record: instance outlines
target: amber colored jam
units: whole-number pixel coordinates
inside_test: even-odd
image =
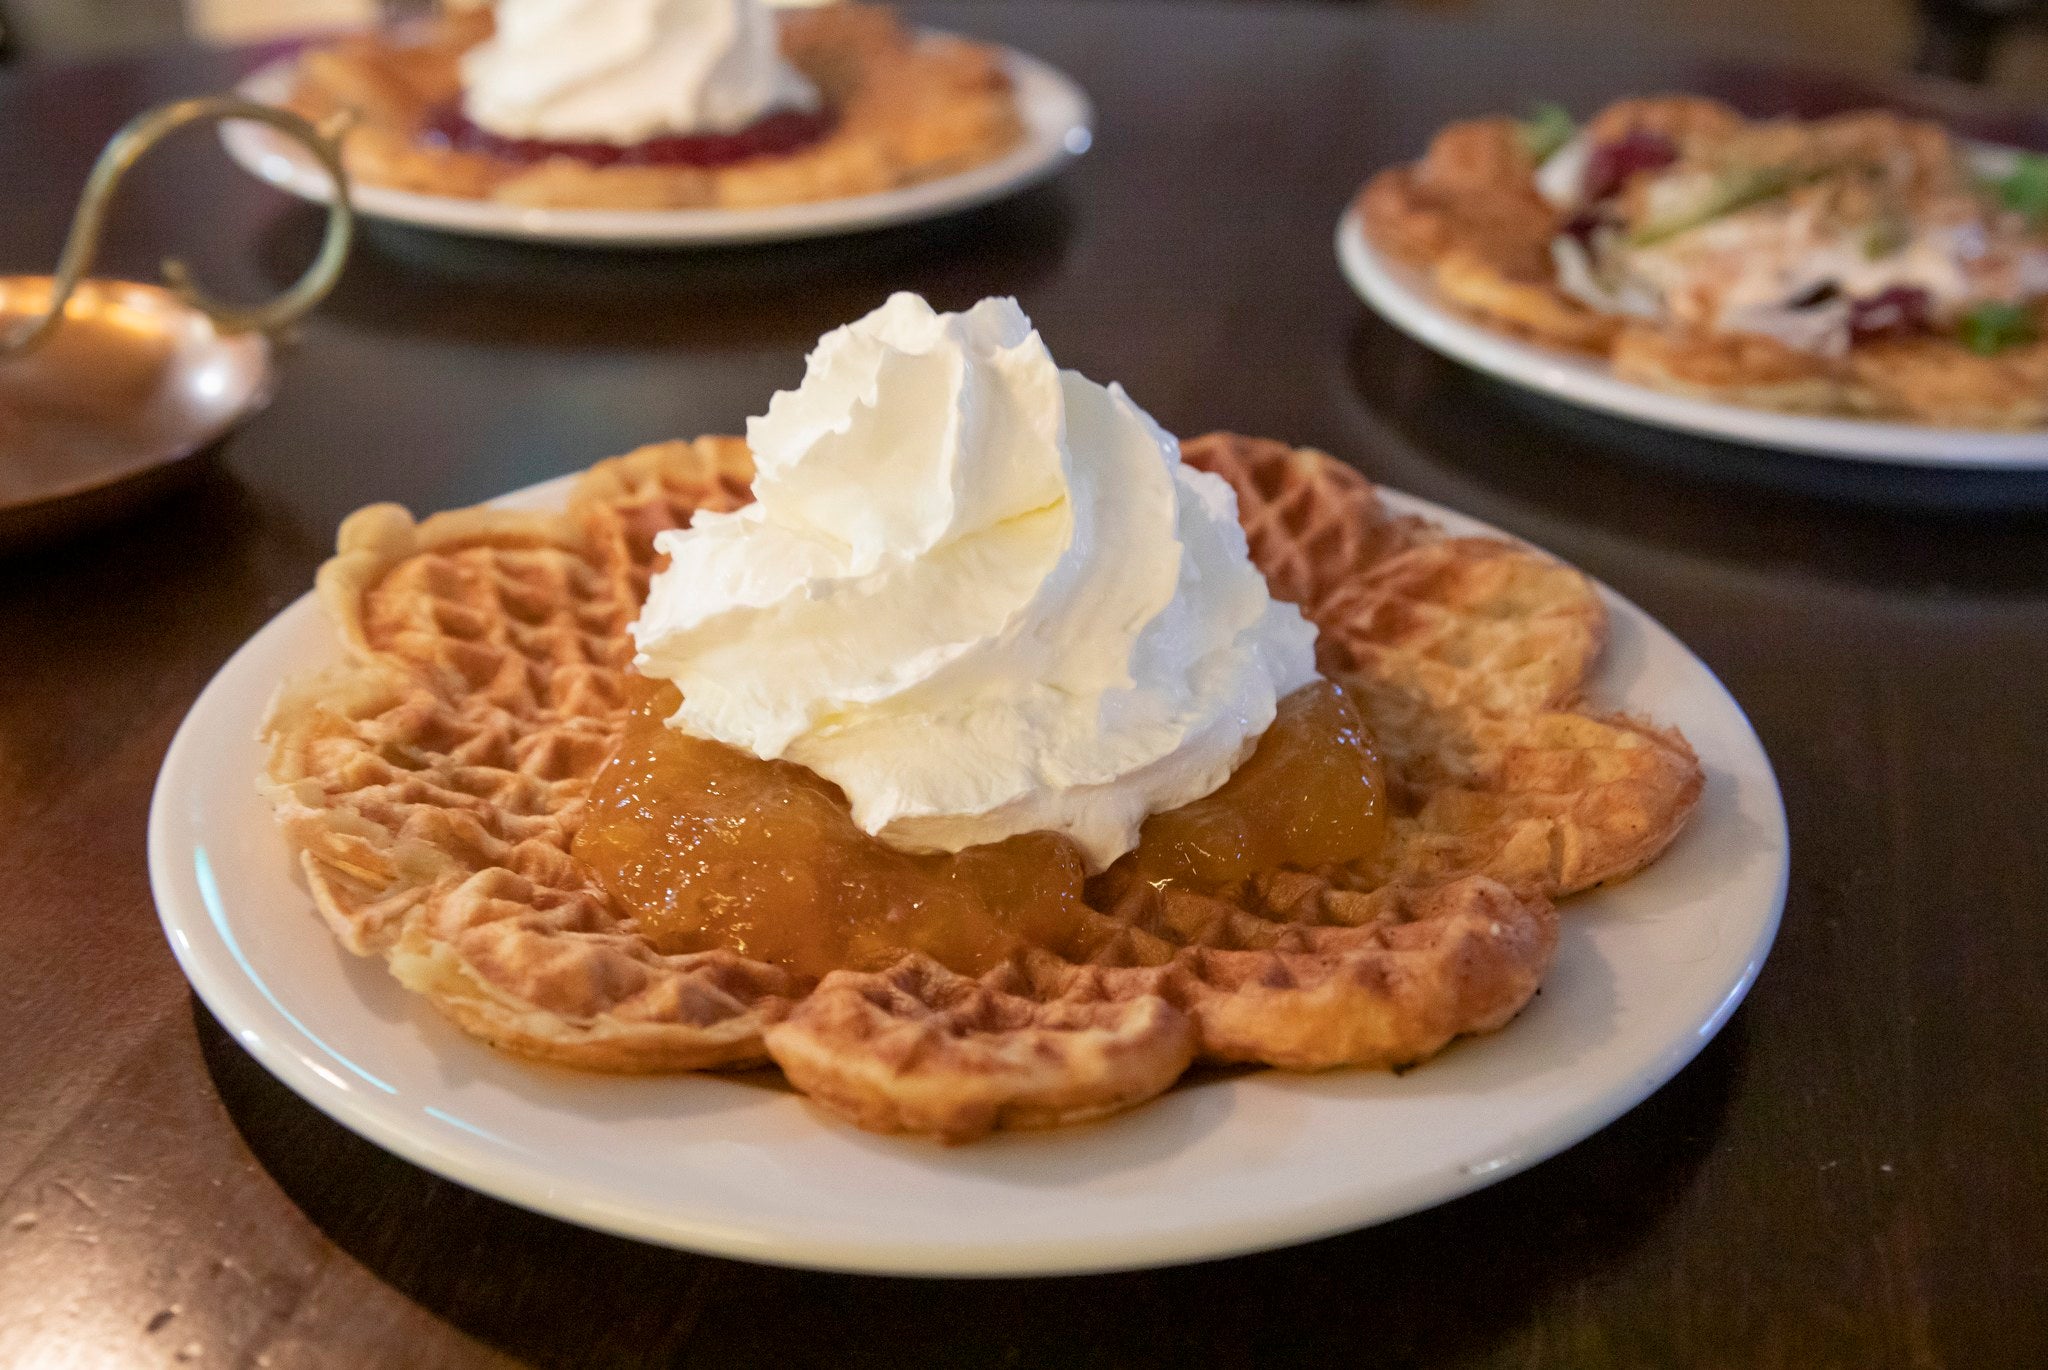
[[[567,157],[594,166],[657,166],[722,167],[760,157],[789,154],[822,140],[837,120],[830,109],[811,111],[786,110],[772,113],[733,133],[664,136],[628,145],[584,141],[508,138],[483,129],[467,118],[458,104],[448,104],[430,113],[419,135],[428,146],[522,164],[535,164],[553,157]]]
[[[1028,944],[1072,956],[1086,955],[1091,924],[1081,857],[1071,841],[1051,833],[1032,833],[946,855],[915,855],[891,848],[858,829],[838,788],[801,765],[759,758],[664,726],[680,698],[663,684],[635,711],[617,752],[594,782],[574,852],[637,917],[654,946],[669,953],[726,948],[812,976],[837,968],[874,969],[914,948],[963,973],[980,973]],[[1099,878],[1223,892],[1262,872],[1361,860],[1377,852],[1386,820],[1380,766],[1354,706],[1334,685],[1320,683],[1289,696],[1251,758],[1215,794],[1147,821],[1140,845]]]
[[[1231,891],[1257,875],[1283,870],[1308,870],[1369,859],[1379,852],[1385,836],[1386,806],[1382,768],[1370,737],[1352,700],[1335,683],[1323,682],[1289,694],[1251,756],[1215,792],[1179,808],[1155,814],[1142,826],[1139,845],[1105,872],[1106,882],[1134,877],[1157,886],[1171,885],[1207,893]]]

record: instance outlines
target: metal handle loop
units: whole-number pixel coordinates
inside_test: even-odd
[[[224,332],[273,331],[288,325],[316,305],[336,284],[348,253],[354,230],[354,210],[339,147],[346,123],[324,130],[291,111],[233,96],[221,95],[185,99],[140,114],[114,135],[100,155],[85,186],[56,269],[50,303],[42,317],[27,321],[0,340],[0,354],[24,350],[45,339],[63,317],[66,303],[97,255],[108,207],[120,182],[141,158],[168,135],[191,122],[247,119],[267,124],[306,147],[321,163],[335,187],[321,246],[314,261],[291,287],[264,304],[246,308],[217,301],[201,289],[184,261],[166,258],[161,270],[176,295],[205,314]]]

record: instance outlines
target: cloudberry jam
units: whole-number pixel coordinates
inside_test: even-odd
[[[902,853],[859,830],[839,789],[800,764],[769,760],[665,727],[680,700],[671,685],[650,688],[593,788],[573,852],[636,917],[655,947],[670,953],[726,948],[812,976],[837,968],[880,969],[913,948],[962,973],[980,974],[1028,944],[1072,957],[1086,956],[1096,922],[1086,902],[1086,874],[1077,848],[1063,836],[1035,832],[949,854]],[[1214,794],[1146,821],[1139,845],[1099,878],[1127,886],[1131,879],[1208,893],[1228,892],[1259,873],[1365,860],[1377,852],[1385,830],[1385,800],[1380,765],[1354,705],[1334,684],[1318,683],[1289,696],[1251,757]]]

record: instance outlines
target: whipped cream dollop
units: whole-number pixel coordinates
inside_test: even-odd
[[[918,296],[899,293],[873,313],[820,339],[799,389],[778,393],[746,432],[756,463],[755,502],[733,513],[698,512],[688,529],[662,533],[655,546],[669,557],[633,630],[641,673],[674,681],[684,700],[669,726],[756,754],[799,762],[839,785],[860,828],[903,850],[950,851],[1040,829],[1070,836],[1095,872],[1135,845],[1144,818],[1204,796],[1224,782],[1275,718],[1277,699],[1314,680],[1314,629],[1293,605],[1275,601],[1249,556],[1229,484],[1183,464],[1177,443],[1122,391],[1060,368],[1013,299],[987,299],[964,313],[936,313]]]
[[[735,132],[778,110],[818,108],[818,90],[780,55],[776,17],[757,0],[497,0],[494,35],[464,54],[460,66],[466,117],[500,137],[632,144],[663,136]]]

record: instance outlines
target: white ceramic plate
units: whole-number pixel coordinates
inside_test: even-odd
[[[1048,1132],[1005,1135],[960,1148],[865,1134],[817,1114],[770,1076],[607,1077],[518,1062],[467,1038],[370,962],[344,954],[318,917],[254,782],[264,758],[253,734],[279,681],[335,659],[334,633],[309,595],[284,610],[231,658],[199,698],[171,745],[155,793],[148,840],[152,883],[165,931],[185,972],[212,1012],[267,1069],[335,1120],[419,1165],[515,1204],[630,1237],[746,1259],[847,1270],[940,1276],[1075,1272],[1187,1262],[1282,1245],[1385,1220],[1479,1188],[1554,1154],[1628,1110],[1688,1062],[1740,1002],[1770,947],[1784,899],[1789,848],[1772,768],[1741,711],[1712,674],[1667,631],[1610,591],[1613,634],[1595,700],[1682,727],[1706,766],[1707,786],[1695,818],[1665,857],[1641,876],[1569,903],[1559,956],[1542,992],[1515,1022],[1410,1072],[1255,1073],[1195,1081],[1116,1119]],[[1492,531],[1432,505],[1390,493],[1395,510],[1422,512],[1463,533]],[[510,497],[520,507],[560,501],[564,480]]]
[[[1509,382],[1572,403],[1646,423],[1750,445],[1843,458],[1937,468],[2048,469],[2048,432],[2005,433],[1858,419],[1782,414],[1761,409],[1670,394],[1615,377],[1605,361],[1525,342],[1462,316],[1443,301],[1423,274],[1375,250],[1354,208],[1342,217],[1336,233],[1336,250],[1343,273],[1360,296],[1395,326],[1440,353]]]
[[[353,204],[362,215],[422,227],[475,235],[565,243],[624,246],[737,244],[840,234],[950,214],[1012,194],[1049,177],[1092,145],[1093,108],[1084,92],[1066,74],[1014,48],[1002,52],[1014,85],[1026,135],[1020,146],[1002,158],[957,174],[886,192],[803,204],[755,209],[620,210],[526,208],[487,201],[426,194],[355,182]],[[325,204],[332,196],[331,180],[306,150],[265,125],[241,120],[220,125],[222,142],[237,162],[267,182],[304,199]],[[294,59],[286,58],[258,69],[236,87],[241,96],[265,103],[283,103],[294,83]]]

